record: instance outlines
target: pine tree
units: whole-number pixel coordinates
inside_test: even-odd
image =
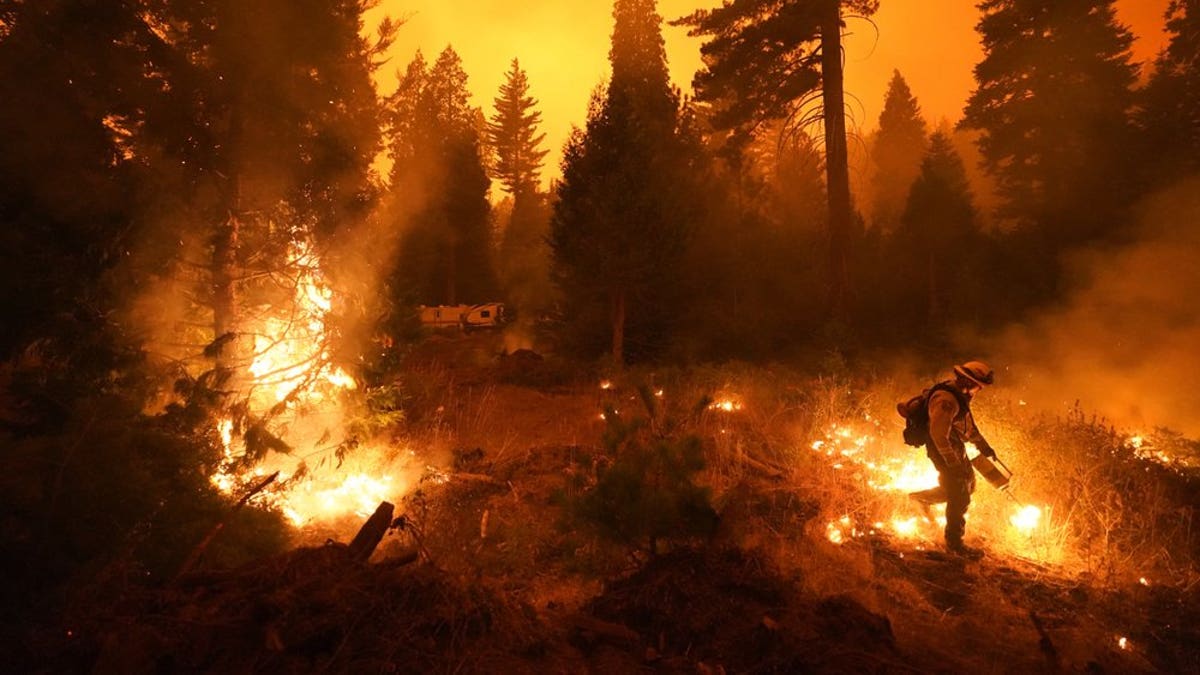
[[[518,316],[527,321],[550,304],[549,253],[545,240],[548,234],[549,216],[547,200],[540,190],[540,171],[547,151],[541,148],[546,135],[538,130],[542,117],[535,107],[538,101],[529,94],[528,80],[517,59],[513,59],[510,69],[494,101],[495,113],[487,125],[487,137],[495,158],[492,174],[512,197],[511,207],[504,221],[497,268],[501,275],[508,299],[515,304]]]
[[[701,100],[722,102],[722,114],[715,120],[719,126],[738,130],[736,137],[747,141],[754,129],[764,121],[776,118],[804,123],[813,117],[807,105],[813,92],[820,87],[822,104],[819,119],[823,120],[828,210],[828,304],[831,317],[842,320],[849,318],[851,301],[850,258],[854,220],[850,194],[844,104],[841,37],[844,16],[849,12],[868,17],[878,9],[878,0],[750,0],[727,3],[714,10],[700,10],[674,23],[691,27],[689,34],[712,36],[702,49],[707,65],[695,78],[695,87]]]
[[[1151,79],[1142,94],[1142,106],[1138,120],[1149,180],[1155,184],[1200,171],[1200,3],[1196,0],[1172,0],[1166,12],[1166,30],[1171,36],[1169,44],[1156,58]]]
[[[162,56],[162,48],[143,20],[141,3],[128,0],[101,3],[76,1],[51,3],[5,2],[0,7],[0,174],[0,359],[5,359],[31,342],[69,328],[76,318],[109,316],[119,299],[104,292],[104,280],[135,242],[138,203],[147,174],[146,158],[133,155],[133,136],[146,123],[146,110],[163,97],[159,81],[145,76],[151,61]],[[168,74],[170,63],[160,64],[159,75]]]
[[[495,175],[514,198],[536,191],[538,187],[540,170],[547,151],[540,149],[546,134],[537,132],[542,116],[535,108],[537,101],[529,95],[529,87],[526,74],[520,67],[518,60],[514,59],[494,103],[496,112],[488,123],[488,138],[496,157]]]
[[[394,276],[396,294],[410,294],[424,304],[457,304],[461,302],[480,302],[495,298],[496,286],[490,251],[490,206],[487,198],[490,182],[484,166],[480,139],[483,127],[479,110],[470,105],[467,78],[460,58],[451,46],[446,48],[430,68],[418,51],[389,100],[389,147],[392,160],[391,189],[397,225],[405,230]]]
[[[885,97],[884,106],[879,118],[879,128],[871,146],[872,174],[872,206],[871,211],[872,225],[884,232],[890,232],[898,225],[909,190],[920,169],[922,158],[928,141],[926,126],[917,100],[899,71],[894,71]]]
[[[928,150],[921,163],[920,172],[913,184],[899,226],[893,237],[891,246],[896,286],[911,295],[899,299],[898,307],[923,307],[923,315],[910,318],[921,320],[917,332],[940,332],[949,322],[973,319],[975,312],[969,299],[975,294],[974,277],[978,276],[981,247],[976,215],[965,169],[950,138],[939,130],[932,135]]]
[[[593,96],[585,131],[576,130],[567,144],[551,227],[555,280],[566,296],[566,304],[581,335],[596,336],[607,322],[611,356],[618,365],[624,361],[627,330],[643,346],[662,341],[663,294],[673,287],[672,275],[686,243],[689,209],[686,195],[689,173],[687,149],[678,131],[677,98],[669,85],[660,21],[653,0],[616,0],[614,7],[615,24],[610,54],[612,76],[607,88]]]
[[[1055,251],[1112,231],[1129,199],[1130,187],[1120,164],[1131,139],[1129,119],[1136,68],[1130,62],[1131,33],[1116,21],[1114,0],[985,0],[979,5],[984,14],[978,25],[985,55],[975,69],[977,88],[970,96],[961,126],[982,130],[980,145],[984,161],[996,179],[1002,206],[1001,215],[1038,233],[1048,269]]]

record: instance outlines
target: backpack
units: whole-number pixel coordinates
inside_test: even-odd
[[[933,393],[938,390],[945,390],[951,392],[960,403],[960,407],[964,412],[967,408],[961,396],[949,382],[942,382],[924,390],[919,394],[897,404],[897,412],[907,421],[903,433],[903,439],[906,444],[915,447],[922,447],[931,441],[929,426],[929,416],[928,403]]]

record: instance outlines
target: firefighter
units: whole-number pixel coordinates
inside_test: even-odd
[[[976,426],[969,405],[972,398],[984,387],[994,383],[993,369],[981,361],[970,361],[953,367],[955,378],[934,387],[928,402],[930,440],[925,445],[927,455],[938,471],[939,483],[938,495],[943,496],[946,503],[945,539],[947,550],[954,554],[973,559],[981,557],[982,551],[964,544],[965,517],[975,485],[974,471],[966,453],[965,444],[970,441],[985,457],[994,458],[996,454]]]

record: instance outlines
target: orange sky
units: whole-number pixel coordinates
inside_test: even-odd
[[[532,94],[539,100],[549,151],[547,173],[554,174],[560,151],[572,124],[583,125],[590,93],[608,71],[607,55],[612,25],[610,0],[384,0],[367,18],[369,25],[384,14],[407,18],[391,51],[392,60],[380,70],[380,90],[389,94],[395,86],[397,70],[404,68],[419,47],[431,62],[448,43],[461,55],[475,102],[489,116],[493,111],[492,102],[513,57],[519,58],[529,77]],[[865,133],[875,126],[891,71],[898,68],[918,98],[927,117],[934,122],[942,118],[956,121],[973,86],[972,68],[982,55],[974,28],[978,15],[974,0],[883,0],[874,24],[853,20],[848,27],[846,77],[854,123]],[[1136,61],[1149,60],[1165,43],[1162,17],[1169,0],[1117,0],[1119,17],[1139,37],[1133,48]],[[699,40],[687,37],[682,28],[664,27],[672,79],[686,92],[699,62]],[[659,0],[659,13],[669,20],[686,14],[697,8],[719,6],[719,0]]]

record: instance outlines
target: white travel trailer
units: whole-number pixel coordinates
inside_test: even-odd
[[[504,303],[493,302],[474,305],[432,306],[419,306],[419,311],[421,324],[426,327],[437,328],[477,328],[494,327],[502,325],[506,318]]]

